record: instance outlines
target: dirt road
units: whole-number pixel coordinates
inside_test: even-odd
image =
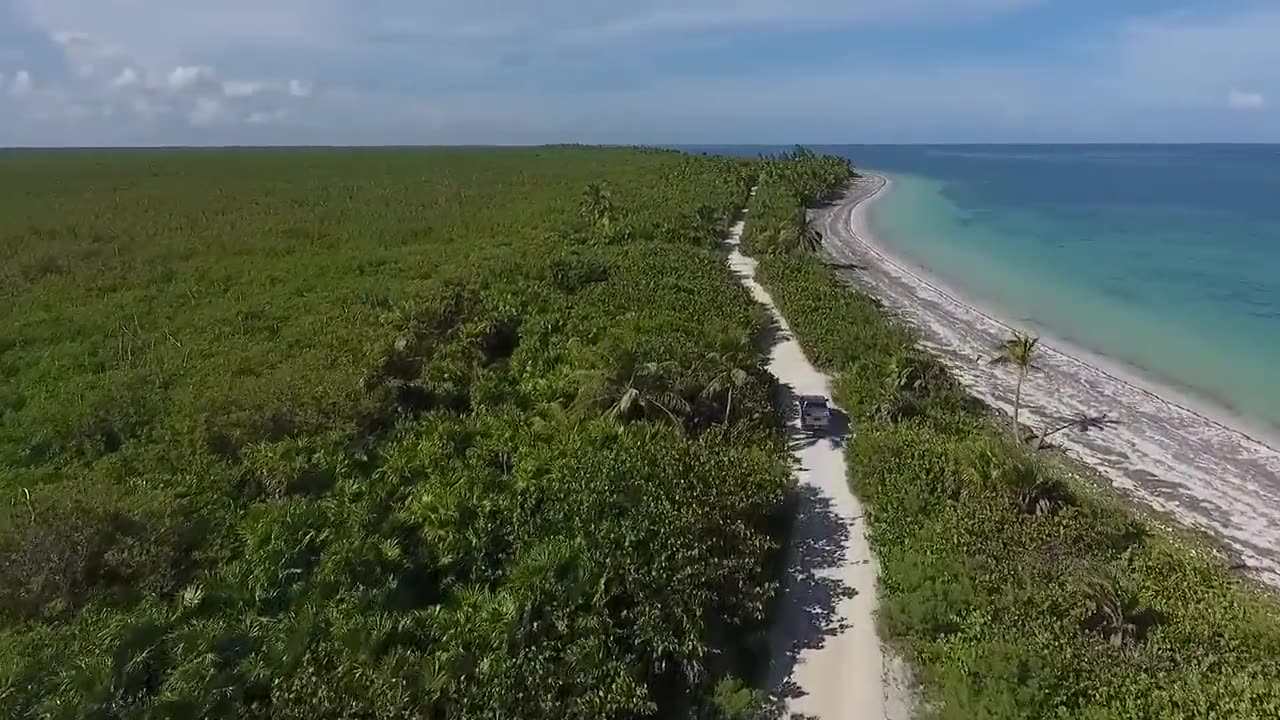
[[[862,507],[848,486],[844,446],[850,429],[843,413],[833,412],[832,426],[826,434],[815,438],[802,433],[795,418],[790,421],[799,493],[796,522],[788,557],[787,587],[771,638],[773,651],[770,684],[779,715],[820,720],[902,720],[910,716],[909,695],[897,662],[887,661],[875,629],[876,565],[865,535]],[[759,301],[771,310],[776,326],[768,367],[789,393],[787,407],[795,406],[792,397],[799,394],[831,395],[830,380],[809,362],[768,293],[754,280],[755,262],[740,251],[739,243],[744,222],[732,229],[730,266]]]

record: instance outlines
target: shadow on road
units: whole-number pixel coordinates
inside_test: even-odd
[[[788,554],[786,589],[771,636],[773,657],[769,680],[775,717],[779,717],[786,701],[803,695],[791,678],[798,658],[803,652],[824,647],[826,639],[848,629],[837,617],[837,605],[843,600],[855,595],[856,591],[837,578],[823,572],[843,565],[849,538],[849,527],[832,509],[830,500],[815,486],[802,485],[796,489],[796,510]]]
[[[792,339],[790,331],[782,327],[777,318],[770,314],[761,327],[758,339],[758,350],[768,359],[774,347],[783,342]]]
[[[805,695],[794,679],[795,667],[803,653],[825,647],[829,639],[847,630],[849,624],[840,618],[837,611],[841,602],[856,595],[857,591],[840,578],[840,568],[845,565],[851,533],[849,524],[835,509],[832,498],[823,491],[820,483],[809,480],[809,471],[819,472],[832,469],[823,453],[842,452],[850,432],[850,422],[846,414],[832,407],[829,426],[820,432],[810,432],[800,427],[797,393],[793,386],[778,380],[774,387],[774,401],[790,449],[801,465],[808,460],[816,464],[813,468],[800,468],[800,481],[793,491],[793,521],[786,552],[785,587],[776,607],[770,636],[771,658],[767,680],[770,702],[767,717],[779,720],[805,720],[805,716],[785,713],[788,702]],[[761,329],[759,340],[761,352],[769,357],[778,344],[793,338],[774,316]]]

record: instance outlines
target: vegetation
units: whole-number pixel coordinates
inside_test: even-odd
[[[767,377],[754,346],[762,316],[712,249],[753,183],[753,163],[652,151],[560,148],[524,151],[288,151],[7,153],[0,160],[0,486],[0,716],[18,718],[718,718],[749,713],[790,482]]]
[[[837,376],[836,399],[850,413],[855,434],[849,449],[852,486],[868,506],[871,539],[880,561],[881,630],[918,666],[929,714],[939,718],[1263,718],[1280,716],[1280,605],[1229,574],[1221,558],[1183,546],[1077,480],[1069,464],[1010,438],[932,357],[918,350],[909,331],[888,317],[871,298],[849,289],[824,266],[801,253],[774,252],[768,230],[795,217],[798,202],[819,198],[847,180],[830,171],[839,164],[804,155],[771,161],[751,209],[762,278],[811,357]]]
[[[746,225],[742,242],[746,251],[753,256],[816,254],[822,247],[822,235],[810,223],[806,208],[828,196],[850,176],[852,168],[846,159],[827,156],[816,156],[807,148],[798,147],[792,154],[779,157],[766,164],[756,193],[752,200],[750,220]]]
[[[1017,378],[1011,420],[1014,437],[1021,438],[1021,427],[1019,420],[1023,384],[1027,376],[1035,367],[1034,362],[1039,340],[1038,338],[1016,330],[1002,345],[1000,353],[991,360],[992,364],[1012,366],[1016,370]]]

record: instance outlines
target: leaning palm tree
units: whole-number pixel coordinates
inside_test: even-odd
[[[689,413],[689,403],[677,393],[671,391],[666,380],[674,366],[670,363],[640,362],[632,353],[625,353],[612,369],[604,370],[592,370],[581,373],[585,380],[574,404],[579,410],[602,411],[605,416],[623,422],[642,418],[657,417],[668,419],[674,424],[681,425],[680,416]]]
[[[993,365],[1010,365],[1016,368],[1018,374],[1013,407],[1012,424],[1014,436],[1022,436],[1019,421],[1022,388],[1025,378],[1031,370],[1036,369],[1034,361],[1038,344],[1038,338],[1015,330],[1010,338],[1005,340],[1000,349],[1000,353],[990,361]]]

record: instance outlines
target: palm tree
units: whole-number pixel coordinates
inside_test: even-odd
[[[814,254],[819,253],[823,246],[823,234],[812,226],[806,211],[802,207],[791,220],[779,230],[778,234],[781,245],[786,252],[799,251]]]
[[[675,367],[672,363],[640,362],[632,352],[625,352],[610,370],[592,370],[581,373],[585,379],[574,405],[581,409],[603,411],[605,416],[621,421],[652,417],[663,417],[680,426],[680,416],[689,413],[689,403],[678,394],[670,390],[666,379]]]
[[[1099,635],[1115,647],[1122,647],[1133,644],[1141,638],[1142,630],[1140,624],[1147,613],[1140,613],[1132,601],[1122,596],[1115,582],[1107,578],[1096,576],[1086,578],[1083,583],[1087,600],[1091,611],[1084,621],[1085,627]]]
[[[610,192],[604,184],[597,182],[593,182],[586,186],[582,196],[579,212],[582,217],[590,224],[597,227],[611,224],[614,216],[614,206]]]
[[[724,217],[710,205],[704,204],[699,206],[695,212],[695,220],[699,234],[719,243],[724,233]]]
[[[751,372],[758,364],[758,356],[749,336],[727,336],[722,342],[719,350],[705,355],[704,366],[711,371],[712,376],[700,393],[701,397],[710,399],[724,395],[726,400],[723,420],[726,424],[732,415],[734,392],[749,384],[751,377]]]
[[[1018,374],[1013,407],[1012,425],[1015,436],[1020,436],[1021,432],[1018,420],[1020,411],[1022,386],[1027,375],[1032,369],[1037,369],[1034,363],[1038,342],[1038,338],[1015,330],[1012,336],[1005,340],[1001,347],[1001,354],[993,358],[990,362],[994,365],[1011,365],[1017,369]]]
[[[980,446],[962,471],[973,484],[986,484],[1007,489],[1015,500],[1018,510],[1024,514],[1034,516],[1051,514],[1073,503],[1069,489],[1054,475],[1045,471],[1036,462],[1032,453],[1009,453],[1002,444],[993,443],[986,446]]]

